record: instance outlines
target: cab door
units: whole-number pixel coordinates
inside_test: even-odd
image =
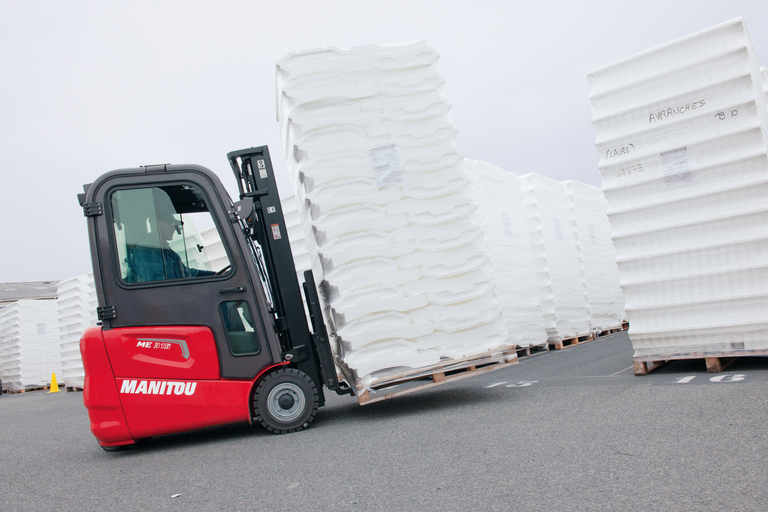
[[[103,214],[94,219],[95,230],[91,233],[96,281],[106,346],[117,379],[252,379],[279,354],[273,323],[252,257],[244,258],[247,248],[236,230],[239,225],[230,221],[228,213],[231,201],[215,175],[199,166],[164,166],[154,173],[145,168],[109,173],[93,184],[87,196],[103,205]]]

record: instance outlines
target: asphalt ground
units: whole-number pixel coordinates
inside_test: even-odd
[[[27,393],[0,397],[0,511],[180,510],[336,511],[601,510],[768,510],[768,358],[742,358],[719,374],[706,374],[703,360],[674,362],[645,377],[633,376],[631,344],[626,332],[558,351],[540,353],[505,369],[362,407],[352,397],[331,396],[307,431],[280,436],[242,424],[153,438],[146,444],[113,454],[101,451],[90,432],[81,393]]]

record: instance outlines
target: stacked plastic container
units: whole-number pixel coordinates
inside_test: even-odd
[[[84,331],[98,322],[97,313],[97,299],[92,272],[59,282],[57,286],[58,321],[60,336],[61,370],[63,383],[70,388],[84,388],[84,370],[79,345],[80,339]]]
[[[57,380],[61,378],[61,365],[59,349],[59,338],[57,304],[52,300],[23,300],[10,304],[0,311],[0,377],[3,383],[3,389],[18,391],[22,389],[44,386],[50,383],[52,374],[56,374]]]
[[[572,228],[572,220],[573,212],[567,207],[565,187],[562,183],[534,173],[520,176],[521,187],[524,201],[527,226],[530,234],[539,287],[539,299],[549,341],[559,341],[570,338],[591,335],[591,330],[583,278],[581,271]]]
[[[572,180],[564,182],[568,207],[571,211],[571,230],[573,234],[589,311],[589,323],[592,331],[599,334],[604,331],[621,328],[625,317],[623,296],[620,287],[620,277],[616,261],[616,254],[611,237],[611,228],[607,215],[607,203],[600,188]]]
[[[424,42],[393,46],[364,46],[347,50],[332,47],[289,54],[277,63],[278,113],[288,165],[302,212],[302,224],[315,275],[327,306],[326,321],[332,326],[340,368],[359,394],[378,382],[431,367],[481,356],[513,345],[501,322],[501,308],[493,301],[494,287],[478,227],[470,218],[475,207],[465,192],[470,182],[460,169],[462,157],[454,142],[456,128],[449,117],[450,106],[443,92],[444,79],[437,68],[438,54]]]
[[[527,228],[520,181],[515,174],[482,161],[464,159],[463,169],[471,180],[470,195],[477,206],[472,218],[482,228],[484,241],[490,260],[490,273],[496,284],[495,297],[503,312],[502,319],[505,328],[517,346],[522,348],[546,346],[548,338],[539,304],[539,287],[531,244],[531,237]]]
[[[691,356],[697,354],[739,354],[768,349],[768,159],[766,152],[766,104],[761,74],[751,40],[742,19],[736,19],[590,72],[589,76],[596,144],[625,300],[636,361]]]

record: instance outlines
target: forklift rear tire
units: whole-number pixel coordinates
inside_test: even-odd
[[[126,447],[125,445],[115,446],[110,446],[98,445],[106,452],[114,452],[123,451]]]
[[[316,414],[319,403],[318,389],[312,379],[302,371],[292,368],[281,368],[266,375],[257,386],[253,396],[254,419],[271,432],[281,434],[299,431],[309,426]]]

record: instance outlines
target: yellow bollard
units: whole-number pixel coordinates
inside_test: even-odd
[[[56,373],[52,373],[51,383],[50,390],[48,393],[53,393],[58,392],[60,391],[57,382],[55,374]]]

